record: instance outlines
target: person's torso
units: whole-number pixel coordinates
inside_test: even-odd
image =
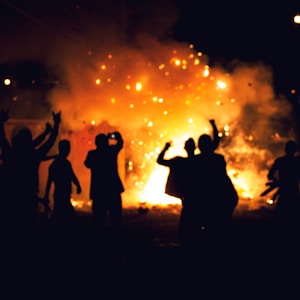
[[[73,174],[72,168],[70,162],[66,159],[62,158],[58,158],[53,161],[49,168],[49,172],[51,173],[52,177],[55,187],[56,192],[63,192],[67,194],[71,194],[71,190]]]

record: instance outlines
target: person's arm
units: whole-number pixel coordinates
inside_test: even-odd
[[[263,191],[260,195],[260,196],[264,196],[268,194],[276,188],[278,188],[279,184],[279,180],[277,176],[276,175],[278,171],[278,162],[279,161],[275,160],[268,173],[267,172],[267,177],[268,181],[265,185],[269,187]],[[276,192],[273,196],[273,199],[276,199]]]
[[[116,143],[115,147],[120,151],[123,147],[124,143],[122,136],[121,136],[120,132],[116,131],[113,134],[115,135]]]
[[[169,142],[167,142],[162,150],[159,154],[156,161],[158,164],[166,166],[169,166],[169,160],[166,160],[164,157],[167,150],[171,147],[171,143]]]
[[[72,168],[72,181],[75,185],[77,189],[76,191],[78,195],[79,194],[80,194],[82,190],[81,187],[80,183],[74,171],[73,170]]]
[[[213,137],[212,142],[213,150],[216,150],[218,147],[220,142],[220,138],[218,130],[216,125],[215,120],[212,119],[210,120],[209,121],[212,127],[213,131]]]
[[[33,144],[34,148],[40,145],[45,139],[47,135],[51,132],[52,128],[51,124],[48,122],[47,121],[45,128],[45,130],[38,136],[33,140]]]
[[[41,157],[44,158],[48,152],[52,147],[53,146],[58,135],[60,122],[61,122],[61,112],[56,113],[52,112],[52,115],[54,123],[53,128],[46,142],[38,149]]]
[[[56,155],[51,155],[43,157],[42,160],[42,161],[46,161],[57,158],[59,155],[60,154],[54,154]]]
[[[85,167],[90,168],[92,168],[93,164],[92,161],[92,157],[91,159],[92,155],[90,150],[87,154],[86,159],[85,158],[84,163]]]
[[[269,170],[268,174],[267,175],[268,180],[274,181],[278,181],[278,177],[276,176],[278,168],[278,162],[276,159],[273,164]]]

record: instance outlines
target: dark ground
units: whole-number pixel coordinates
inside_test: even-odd
[[[260,211],[234,216],[230,229],[225,238],[217,243],[209,243],[205,241],[195,253],[186,253],[177,240],[177,227],[179,218],[178,209],[174,208],[167,209],[155,208],[142,212],[137,209],[125,209],[123,241],[119,247],[114,247],[109,232],[106,239],[99,240],[93,228],[92,218],[89,213],[79,212],[79,221],[78,228],[72,232],[54,231],[44,224],[39,226],[33,234],[10,232],[3,236],[1,290],[6,295],[1,299],[63,299],[117,299],[121,298],[160,299],[182,298],[187,299],[217,299],[226,297],[232,299],[270,299],[275,298],[300,299],[299,268],[299,232],[293,227],[275,227],[270,220],[270,212]]]

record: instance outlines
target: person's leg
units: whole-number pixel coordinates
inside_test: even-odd
[[[109,211],[110,222],[111,228],[111,234],[109,237],[108,244],[109,246],[110,256],[112,259],[111,263],[119,263],[122,258],[123,246],[123,239],[122,216],[122,201],[121,196],[122,195],[118,194],[110,198]]]
[[[119,194],[115,195],[114,195],[110,204],[109,213],[110,211],[110,220],[113,232],[117,237],[120,236],[122,229],[122,202],[121,195]]]
[[[105,227],[106,223],[106,207],[104,202],[103,199],[97,198],[99,199],[93,199],[92,204],[92,211],[94,220],[95,228],[96,232],[102,235],[104,234]]]

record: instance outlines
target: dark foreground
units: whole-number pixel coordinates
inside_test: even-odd
[[[274,297],[288,299],[300,299],[299,269],[300,261],[299,231],[294,226],[278,227],[273,226],[268,214],[262,213],[250,215],[235,216],[228,232],[222,239],[214,243],[204,239],[202,245],[194,252],[183,249],[178,241],[177,234],[178,212],[171,209],[152,209],[147,212],[142,212],[137,209],[124,210],[124,230],[122,243],[117,246],[111,241],[109,231],[105,239],[99,239],[94,229],[90,213],[80,213],[78,227],[71,231],[54,231],[47,224],[42,224],[32,233],[7,231],[3,236],[1,263],[1,299],[118,299],[122,298],[147,299],[218,299],[226,297],[232,299],[270,299]]]

